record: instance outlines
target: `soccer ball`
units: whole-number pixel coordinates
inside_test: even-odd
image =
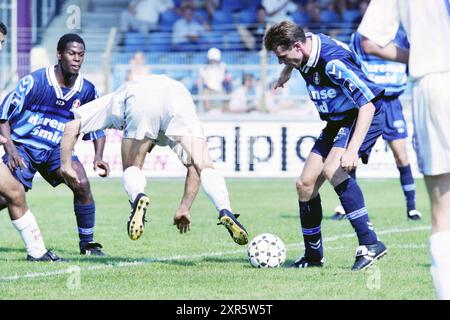
[[[285,261],[286,257],[286,249],[284,244],[281,239],[277,236],[273,234],[268,233],[264,233],[257,236],[250,241],[248,248],[248,258],[250,263],[253,267],[260,268],[274,268],[282,266]]]

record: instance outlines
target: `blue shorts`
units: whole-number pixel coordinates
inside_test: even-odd
[[[13,176],[22,183],[27,191],[32,188],[32,182],[36,172],[40,173],[42,177],[54,187],[64,182],[56,175],[53,173],[61,166],[60,153],[60,148],[56,148],[49,150],[34,148],[30,146],[22,144],[15,144],[16,148],[26,164],[27,168],[23,169],[17,168],[12,172]],[[5,164],[7,164],[9,156],[5,154],[2,159]],[[73,155],[72,160],[79,161],[77,157]]]
[[[353,134],[356,123],[356,118],[353,119],[334,122],[330,121],[320,134],[311,151],[325,158],[326,158],[333,147],[346,148]],[[383,131],[384,121],[384,107],[382,104],[374,115],[371,125],[359,150],[359,156],[364,164],[367,164],[371,151],[377,140],[381,135]],[[374,103],[384,104],[380,100]]]
[[[382,136],[385,141],[391,141],[400,139],[404,139],[408,137],[407,126],[402,110],[402,106],[398,97],[393,98],[384,98],[383,100],[385,112],[385,125]]]

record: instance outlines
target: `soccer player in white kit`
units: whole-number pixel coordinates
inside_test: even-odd
[[[183,84],[164,75],[150,75],[125,84],[114,92],[73,110],[75,119],[66,125],[61,143],[61,167],[67,180],[78,180],[76,173],[71,166],[71,155],[79,133],[96,131],[96,128],[112,128],[124,131],[121,150],[123,170],[123,184],[133,206],[128,223],[128,233],[131,240],[136,240],[143,234],[146,210],[150,200],[145,194],[146,179],[142,171],[146,154],[151,151],[155,144],[170,146],[188,168],[184,194],[181,205],[183,208],[178,210],[174,221],[181,233],[189,230],[190,222],[189,209],[195,197],[199,182],[219,212],[219,223],[225,226],[235,242],[241,245],[248,244],[248,233],[232,212],[227,188],[223,177],[214,169],[203,131],[195,111],[195,105],[191,95]]]
[[[358,29],[365,38],[362,45],[374,54],[384,58],[409,64],[409,72],[413,80],[413,114],[415,147],[420,171],[424,174],[425,180],[431,203],[432,217],[432,229],[430,239],[430,249],[432,261],[431,270],[438,299],[450,299],[450,89],[450,0],[372,0]],[[410,50],[403,50],[395,46],[392,41],[400,22],[404,25],[410,44]]]

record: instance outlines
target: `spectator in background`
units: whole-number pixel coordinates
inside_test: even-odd
[[[262,0],[262,5],[265,9],[267,14],[267,21],[270,23],[277,23],[283,21],[293,21],[289,14],[297,10],[297,5],[290,0]]]
[[[127,76],[127,81],[132,81],[141,78],[150,74],[151,74],[151,70],[149,66],[146,65],[146,60],[144,52],[140,51],[137,51],[130,60],[129,63],[129,68]]]
[[[364,0],[360,2],[358,7],[359,13],[359,17],[357,18],[353,21],[352,22],[356,24],[356,23],[359,24],[361,22],[364,15],[366,11],[369,4],[369,0]]]
[[[225,111],[233,113],[244,113],[254,111],[256,111],[255,91],[255,87],[254,78],[253,74],[244,73],[242,77],[242,85],[232,92],[229,105]]]
[[[247,50],[261,50],[263,38],[265,31],[267,23],[267,16],[265,8],[262,6],[260,6],[257,11],[257,22],[253,24],[246,26],[237,24],[237,30],[240,36],[243,43]]]
[[[208,111],[219,108],[221,109],[226,108],[226,100],[224,96],[231,92],[231,77],[227,71],[227,68],[225,63],[221,61],[221,51],[216,48],[210,48],[207,53],[208,63],[200,68],[199,73],[200,77],[198,81],[199,94],[203,99],[203,103],[204,111]]]
[[[327,24],[322,23],[321,18],[321,8],[318,4],[314,3],[311,2],[307,7],[307,11],[309,15],[311,18],[311,24],[309,29],[315,33],[327,33]]]
[[[120,22],[120,31],[124,33],[132,31],[146,33],[154,30],[157,26],[159,21],[159,17],[161,13],[174,7],[173,0],[132,0],[127,9],[121,13]]]
[[[361,0],[337,0],[336,2],[335,0],[336,6],[340,14],[347,10],[358,10]]]
[[[214,13],[219,6],[220,4],[220,0],[183,0],[180,7],[182,7],[186,4],[191,4],[195,11],[196,10],[205,10],[208,14],[208,20],[211,21],[214,15]],[[204,21],[200,20],[201,23],[207,22],[209,21]],[[194,18],[200,18],[201,20],[201,17],[194,16],[196,17]]]
[[[200,23],[193,19],[194,8],[191,4],[185,3],[182,8],[182,18],[178,19],[173,25],[172,40],[172,45],[175,50],[190,51],[196,51],[198,48],[198,41],[202,33],[206,31],[210,28],[206,22],[204,27]]]

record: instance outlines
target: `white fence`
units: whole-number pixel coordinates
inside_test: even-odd
[[[244,178],[263,177],[297,177],[303,168],[304,162],[321,130],[325,126],[325,122],[277,121],[241,121],[237,122],[229,121],[203,121],[203,127],[208,140],[208,145],[216,168],[222,172],[227,177],[240,177]],[[147,157],[144,167],[144,171],[147,177],[184,177],[185,169],[176,156],[168,147],[156,147]],[[367,178],[378,178],[397,177],[398,173],[392,153],[380,137],[372,151],[371,157],[368,165],[359,164],[357,176]],[[111,167],[111,176],[116,177],[121,176],[122,172],[120,150],[121,132],[109,129],[104,157]],[[96,176],[92,170],[93,152],[93,143],[82,141],[77,145],[76,152],[90,176]],[[415,154],[410,139],[408,146],[408,152],[414,175],[418,176]],[[413,127],[409,125],[410,133]]]

